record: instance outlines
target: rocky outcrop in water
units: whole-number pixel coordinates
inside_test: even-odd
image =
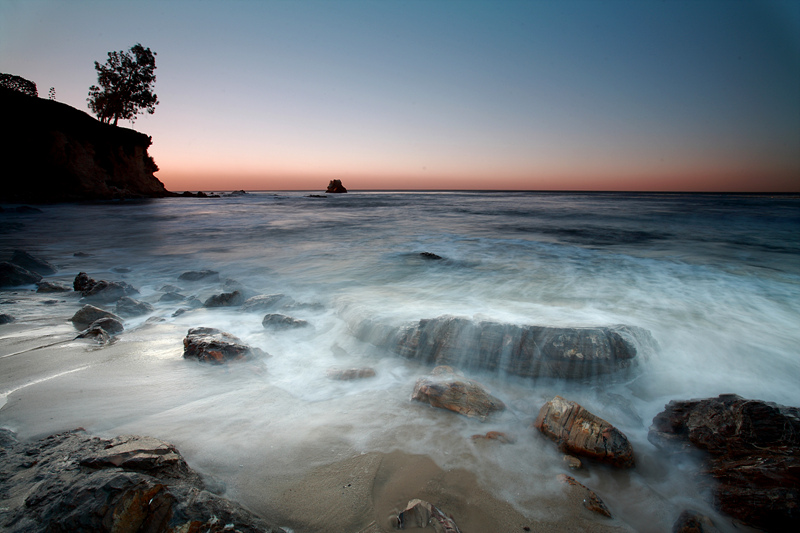
[[[235,503],[208,491],[202,478],[188,466],[176,448],[170,444],[150,437],[124,436],[109,440],[92,437],[80,431],[54,435],[33,443],[19,443],[8,430],[0,430],[0,529],[12,533],[37,531],[60,532],[75,531],[173,533],[238,531],[242,533],[278,533],[283,531]]]
[[[30,285],[38,282],[42,280],[42,276],[37,273],[28,270],[20,266],[10,262],[0,262],[0,287],[13,287],[25,285]]]
[[[85,329],[98,320],[106,318],[111,318],[121,323],[122,319],[118,316],[112,313],[91,305],[85,305],[71,317],[71,321],[77,329],[81,330]]]
[[[132,317],[144,315],[152,312],[154,309],[152,305],[146,302],[142,302],[126,296],[125,296],[116,301],[116,313],[121,316]]]
[[[214,328],[201,327],[190,329],[183,341],[184,347],[183,357],[189,359],[196,359],[202,362],[207,362],[217,364],[246,359],[252,356],[265,355],[260,349],[251,347],[245,344],[237,337],[229,333]]]
[[[202,280],[207,281],[219,281],[219,272],[214,271],[210,270],[203,270],[201,271],[188,271],[181,274],[178,278],[179,280],[188,281],[198,281]]]
[[[337,179],[332,179],[327,188],[326,193],[347,193],[346,189],[343,185],[341,180]]]
[[[213,295],[206,300],[203,305],[208,308],[215,307],[233,307],[242,305],[245,300],[241,292],[237,290],[232,292]]]
[[[81,292],[84,299],[96,302],[105,303],[110,303],[115,302],[124,297],[128,297],[138,293],[139,291],[130,285],[124,282],[116,282],[103,280],[97,281],[91,278],[84,272],[80,272],[73,281],[73,287],[75,291]]]
[[[800,409],[756,400],[748,400],[732,393],[714,398],[684,401],[672,401],[653,420],[647,439],[664,450],[687,450],[695,447],[708,453],[704,470],[715,482],[712,486],[715,504],[720,510],[749,524],[767,531],[794,531],[800,523]]]
[[[639,346],[648,346],[654,343],[649,333],[641,328],[625,326],[586,328],[562,328],[538,326],[522,326],[484,321],[478,322],[463,318],[444,316],[439,318],[421,320],[416,324],[401,328],[394,328],[369,320],[364,320],[353,326],[354,334],[360,339],[390,350],[406,358],[433,365],[449,365],[461,368],[496,371],[526,377],[586,378],[620,371],[634,364]]]
[[[146,151],[152,142],[150,137],[133,130],[101,123],[86,113],[59,102],[37,98],[0,87],[0,108],[3,118],[3,125],[0,129],[0,158],[3,162],[4,183],[0,191],[0,199],[12,202],[51,202],[163,197],[172,195],[154,175],[158,168]]]
[[[281,314],[266,314],[262,321],[262,326],[267,329],[280,330],[284,330],[302,328],[310,326],[310,325],[307,321]]]
[[[451,367],[442,366],[434,368],[430,376],[420,378],[416,383],[411,399],[429,404],[432,406],[450,410],[469,417],[485,420],[491,413],[504,410],[506,406],[502,401],[491,395],[485,387],[476,381],[470,380],[458,374]]]
[[[56,267],[47,261],[34,256],[27,252],[22,250],[15,250],[10,261],[10,262],[20,266],[29,271],[37,273],[43,276],[54,274],[58,271]]]
[[[534,424],[537,429],[556,443],[563,452],[589,458],[618,467],[631,468],[635,465],[632,446],[625,435],[611,424],[591,413],[575,402],[557,396],[542,407]]]

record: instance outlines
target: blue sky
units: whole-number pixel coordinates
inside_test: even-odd
[[[446,188],[686,190],[800,190],[800,2],[716,0],[556,1],[193,1],[107,1],[3,0],[0,4],[0,71],[36,81],[41,97],[55,86],[57,99],[85,111],[88,87],[97,81],[93,61],[104,62],[108,51],[129,49],[137,41],[157,52],[156,115],[139,117],[133,128],[153,136],[152,154],[161,168],[157,175],[171,189],[318,189],[337,177],[349,188]]]

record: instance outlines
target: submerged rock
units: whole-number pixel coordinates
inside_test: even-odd
[[[502,432],[496,431],[490,431],[485,434],[476,434],[471,436],[471,440],[489,440],[496,441],[503,444],[512,444],[516,442],[516,440],[514,437]]]
[[[42,276],[36,272],[32,272],[16,264],[9,262],[0,262],[0,287],[13,287],[33,284],[42,280]]]
[[[710,518],[690,510],[684,510],[673,525],[672,533],[719,533],[719,531],[714,525]]]
[[[20,443],[9,437],[4,440],[3,459],[0,463],[0,529],[12,533],[35,531],[182,532],[207,532],[238,531],[242,533],[278,533],[283,531],[235,503],[209,492],[200,476],[189,467],[176,448],[170,444],[150,437],[125,436],[110,440],[88,436],[82,432],[71,432],[51,436],[33,443]]]
[[[304,320],[295,318],[281,314],[267,314],[262,321],[262,325],[264,328],[281,330],[301,328],[311,326],[308,322]]]
[[[116,303],[116,313],[121,316],[132,317],[144,315],[152,312],[154,309],[152,305],[148,303],[139,301],[126,296],[119,299]]]
[[[374,377],[376,374],[375,370],[371,368],[352,368],[350,369],[329,369],[326,374],[329,379],[345,381]]]
[[[337,179],[332,179],[327,188],[326,193],[347,193],[346,189],[343,185],[341,180]]]
[[[72,288],[62,284],[54,282],[45,281],[41,281],[37,283],[37,293],[71,292]]]
[[[13,316],[6,314],[0,314],[0,325],[7,324],[15,321],[15,319]]]
[[[37,273],[41,275],[51,275],[57,273],[57,268],[50,263],[42,259],[35,257],[29,253],[21,250],[15,250],[12,255],[11,262],[20,266],[29,271]]]
[[[654,341],[648,332],[640,328],[625,326],[582,328],[562,328],[538,326],[521,326],[484,321],[478,322],[463,318],[444,316],[439,318],[421,320],[416,324],[401,328],[392,328],[365,319],[353,326],[354,333],[360,339],[391,350],[403,357],[434,365],[451,365],[469,369],[491,370],[526,377],[588,378],[626,369],[634,363],[637,355],[637,344],[651,345]]]
[[[284,294],[274,294],[270,295],[259,295],[248,298],[242,305],[242,310],[247,312],[268,311],[276,309],[282,306],[288,306],[293,304],[296,302],[291,298]]]
[[[139,291],[130,285],[124,282],[112,282],[103,280],[97,281],[91,278],[84,272],[80,272],[73,281],[73,286],[74,290],[80,292],[84,299],[105,303],[109,303],[114,302],[123,297],[138,294]]]
[[[76,312],[70,320],[77,329],[81,330],[85,329],[96,321],[105,318],[111,318],[121,323],[123,319],[112,313],[88,304],[83,306],[80,310]]]
[[[608,422],[594,415],[575,402],[557,396],[542,407],[534,424],[537,429],[557,443],[560,449],[564,452],[597,460],[618,467],[631,468],[635,465],[632,447],[624,434]]]
[[[229,307],[240,306],[244,301],[244,297],[240,291],[237,290],[229,293],[223,293],[209,297],[204,303],[204,307]]]
[[[211,270],[203,270],[201,271],[188,271],[181,274],[178,279],[186,281],[198,281],[202,280],[211,281],[219,281],[219,273],[215,271]]]
[[[558,478],[561,482],[567,484],[579,493],[579,497],[582,499],[584,507],[591,511],[606,517],[611,518],[611,514],[610,512],[602,500],[594,492],[571,477],[561,473]]]
[[[419,254],[423,259],[432,260],[442,260],[443,258],[435,253],[429,252],[425,251],[427,252],[422,252]]]
[[[660,448],[685,451],[694,446],[709,453],[703,472],[715,479],[712,488],[715,506],[720,510],[748,524],[767,531],[793,531],[800,522],[800,409],[757,400],[748,400],[732,393],[713,398],[684,401],[672,401],[654,418],[647,439]]]
[[[253,348],[245,344],[237,337],[229,333],[214,328],[200,327],[190,329],[184,339],[184,350],[183,357],[196,359],[202,362],[208,362],[218,364],[236,360],[243,360],[253,356],[264,355],[264,352],[257,348]]]
[[[421,378],[416,383],[411,399],[456,412],[466,416],[485,420],[492,412],[505,410],[505,404],[500,400],[492,396],[480,383],[463,377],[455,373],[452,368],[442,366],[434,369],[430,376]]]

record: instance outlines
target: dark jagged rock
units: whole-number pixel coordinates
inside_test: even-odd
[[[195,359],[204,362],[219,364],[231,361],[242,360],[255,356],[261,356],[266,355],[260,349],[251,347],[245,344],[237,337],[229,333],[214,328],[201,327],[190,329],[184,339],[184,350],[183,357]]]
[[[4,163],[4,176],[8,177],[0,190],[0,199],[5,201],[42,203],[66,201],[164,197],[172,195],[154,175],[158,168],[146,151],[152,142],[150,137],[133,130],[101,123],[85,113],[59,102],[32,97],[0,87],[0,107],[3,117],[3,127],[0,131],[0,158]]]
[[[756,400],[748,400],[732,393],[714,398],[684,401],[672,401],[654,419],[647,438],[660,449],[685,451],[695,447],[708,453],[703,473],[713,478],[712,490],[715,506],[720,510],[748,524],[767,531],[793,531],[800,522],[800,409]]]
[[[0,287],[13,287],[33,284],[42,280],[42,276],[38,273],[32,272],[20,266],[10,262],[0,262]]]
[[[73,282],[73,287],[76,292],[80,292],[82,293],[91,289],[97,282],[91,278],[84,272],[80,272],[76,276]]]
[[[227,293],[223,293],[209,297],[204,303],[204,307],[233,307],[242,305],[244,301],[244,297],[239,290]]]
[[[251,312],[266,311],[273,310],[283,306],[288,306],[295,303],[293,299],[283,294],[275,294],[271,295],[259,295],[249,298],[243,303],[242,308],[243,311]]]
[[[121,323],[123,319],[112,313],[88,304],[87,304],[74,314],[70,320],[78,330],[84,330],[94,322],[103,318],[111,318]]]
[[[440,256],[431,252],[422,252],[418,255],[424,259],[429,260],[441,260],[444,259]]]
[[[219,273],[215,271],[211,270],[203,270],[201,271],[188,271],[181,274],[178,279],[186,281],[198,281],[202,280],[209,281],[219,281]]]
[[[125,296],[116,301],[116,313],[121,316],[128,317],[141,316],[152,312],[154,309],[152,305],[148,303],[139,301],[129,297]]]
[[[210,492],[199,475],[190,468],[175,447],[168,443],[150,437],[124,436],[109,440],[89,436],[82,432],[71,432],[51,436],[33,443],[18,443],[12,434],[4,436],[0,466],[0,529],[12,533],[36,531],[66,532],[71,531],[175,533],[238,531],[242,533],[278,533],[284,531],[234,503]]]
[[[304,320],[295,318],[281,314],[267,314],[262,321],[262,327],[270,329],[283,330],[301,328],[311,326],[308,322]]]
[[[49,262],[33,256],[27,252],[20,250],[16,250],[13,254],[10,262],[18,265],[30,271],[43,275],[51,275],[57,273],[57,268]]]
[[[139,293],[139,291],[126,282],[115,282],[100,280],[95,283],[90,289],[82,291],[83,298],[96,302],[109,303],[115,302],[124,297]]]
[[[59,283],[46,281],[42,281],[37,283],[37,293],[48,293],[65,292],[69,292],[73,290],[73,289],[65,285]]]
[[[346,193],[347,191],[343,185],[341,180],[337,179],[332,179],[327,188],[326,193]]]
[[[632,446],[624,434],[608,422],[594,415],[575,402],[557,396],[542,407],[534,424],[536,428],[556,443],[563,452],[589,458],[619,467],[632,468],[635,464]]]
[[[6,314],[0,314],[0,325],[7,324],[15,321],[15,319],[13,316]]]
[[[485,420],[492,412],[505,410],[505,404],[493,396],[479,383],[456,374],[452,368],[444,366],[434,368],[430,376],[419,379],[416,383],[411,399],[456,412],[466,416]]]
[[[404,357],[433,365],[449,365],[461,368],[497,371],[527,377],[587,378],[619,371],[631,367],[637,355],[637,344],[648,345],[654,343],[649,333],[641,328],[626,326],[583,328],[563,328],[536,326],[521,326],[484,321],[477,322],[463,318],[445,316],[421,320],[416,324],[402,328],[393,328],[365,319],[352,326],[356,336],[360,339],[391,350]]]

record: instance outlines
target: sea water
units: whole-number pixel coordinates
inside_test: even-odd
[[[580,480],[598,492],[619,517],[642,531],[667,529],[681,508],[704,506],[690,475],[696,465],[671,463],[647,440],[648,426],[668,401],[732,394],[788,405],[800,406],[800,199],[789,196],[593,193],[359,191],[317,198],[306,192],[254,192],[237,196],[41,206],[39,213],[0,212],[0,252],[22,249],[57,265],[60,272],[47,278],[69,284],[80,270],[93,278],[128,282],[140,291],[135,297],[154,306],[152,314],[125,320],[126,331],[110,347],[81,349],[88,355],[54,363],[60,342],[76,346],[69,318],[82,304],[75,295],[39,295],[29,290],[2,291],[3,311],[18,317],[12,330],[1,331],[7,373],[0,423],[28,438],[80,426],[98,434],[145,433],[175,442],[191,463],[229,483],[231,493],[254,507],[253,489],[270,499],[269,481],[276,475],[301,475],[313,467],[374,450],[427,454],[443,468],[467,468],[480,482],[530,515],[544,512],[535,505],[537,493],[555,489],[547,481],[563,470],[556,447],[529,427],[542,405],[557,394],[578,402],[627,433],[637,456],[637,472],[621,475],[594,469]],[[635,368],[623,376],[599,376],[590,380],[527,379],[487,372],[470,372],[509,407],[485,423],[409,401],[414,382],[431,369],[356,338],[353,333],[364,320],[395,328],[444,315],[522,325],[581,327],[624,324],[649,330],[654,343],[641,347]],[[310,322],[308,327],[284,332],[264,329],[263,314],[232,308],[197,308],[185,302],[160,301],[169,289],[201,301],[212,295],[239,289],[245,296],[284,294],[297,304],[282,313]],[[215,367],[182,360],[182,339],[190,327],[209,326],[225,330],[269,354],[248,364]],[[14,406],[14,392],[38,387],[58,397],[29,410]],[[343,383],[326,378],[327,369],[373,367],[376,377]],[[517,444],[487,448],[468,437],[496,429],[516,436]],[[180,273],[205,269],[219,271],[219,281],[184,282]],[[38,341],[16,346],[14,336],[40,337]]]

